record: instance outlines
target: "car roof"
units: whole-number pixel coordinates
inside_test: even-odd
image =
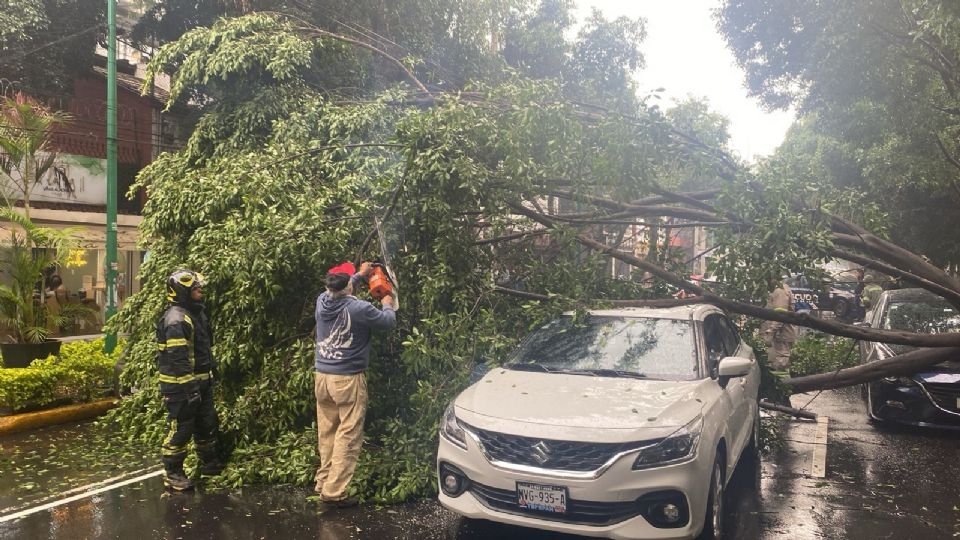
[[[588,313],[595,316],[638,318],[652,318],[682,320],[696,319],[701,321],[708,313],[722,313],[721,309],[709,304],[689,304],[680,306],[659,308],[651,307],[630,307],[607,309],[589,310]],[[565,313],[565,315],[573,315],[573,311]]]
[[[891,301],[900,302],[930,302],[944,299],[942,297],[925,289],[919,288],[904,288],[885,291],[882,295]]]

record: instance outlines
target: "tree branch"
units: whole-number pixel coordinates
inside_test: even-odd
[[[385,51],[366,42],[328,31],[315,26],[297,17],[283,13],[274,13],[281,16],[297,20],[307,26],[296,27],[295,30],[300,30],[306,37],[317,36],[328,37],[340,41],[346,42],[371,51],[384,57],[389,60],[402,70],[414,85],[425,94],[430,94],[430,92],[422,82],[414,75],[412,71],[399,60]]]
[[[381,224],[385,222],[391,215],[398,201],[399,195],[403,188],[406,177],[405,171],[399,181],[389,201],[388,206],[380,220]],[[374,236],[378,234],[378,229],[375,225],[371,230],[358,250],[354,260],[355,264],[359,265],[362,259],[364,253],[368,247]],[[382,258],[388,254],[381,253]]]
[[[596,241],[582,234],[578,234],[577,238],[579,242],[599,252],[646,271],[672,285],[700,297],[701,302],[711,304],[728,311],[761,319],[788,323],[815,329],[834,335],[862,340],[927,347],[951,347],[960,346],[960,333],[936,334],[922,334],[853,326],[815,317],[805,313],[778,311],[720,297],[701,287],[691,283],[659,266]],[[547,216],[542,215],[515,203],[508,203],[517,213],[524,215],[550,228],[556,228],[555,223]]]
[[[702,300],[694,297],[679,299],[649,299],[631,300],[609,299],[588,299],[587,302],[594,304],[605,304],[617,307],[638,307],[665,308],[702,303]],[[553,296],[518,290],[500,286],[495,286],[493,290],[500,293],[524,299],[542,301],[555,301],[567,298],[555,295]]]
[[[923,369],[960,356],[960,347],[948,347],[936,349],[920,349],[886,359],[872,362],[834,372],[785,379],[783,382],[790,387],[793,393],[838,388],[864,383],[888,376],[908,376]]]
[[[960,303],[960,293],[925,279],[882,262],[857,254],[847,251],[834,248],[831,252],[835,257],[859,264],[865,267],[876,269],[888,275],[899,278],[944,297],[950,301]]]
[[[883,240],[868,232],[864,232],[856,236],[837,233],[834,233],[833,238],[835,244],[855,248],[870,253],[881,260],[910,273],[954,291],[960,292],[960,281],[945,272],[917,255],[891,242]]]
[[[937,144],[943,155],[948,162],[958,169],[960,169],[960,163],[949,151],[939,136],[935,136]],[[960,185],[955,178],[951,178],[951,185],[958,196],[960,199]]]
[[[530,236],[539,236],[545,234],[549,234],[550,231],[546,229],[537,230],[504,235],[491,238],[478,240],[473,243],[476,246],[492,244],[518,239]]]

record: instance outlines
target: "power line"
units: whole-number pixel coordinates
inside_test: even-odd
[[[409,48],[394,41],[380,34],[375,31],[356,22],[346,23],[322,11],[317,11],[320,15],[364,37],[383,44],[393,45],[409,55],[415,55],[415,52]],[[458,80],[460,84],[466,83],[465,79],[446,67],[426,56],[421,57],[426,63],[431,64],[441,72],[450,78]]]
[[[46,132],[54,135],[77,136],[83,136],[84,134],[75,132],[56,130],[43,130],[28,128],[6,124],[0,124],[0,128],[10,129],[25,132]],[[175,150],[180,150],[184,147],[160,142],[155,142],[151,139],[155,136],[150,133],[150,140],[144,139],[138,139],[116,138],[117,142],[123,142],[135,144],[149,144],[153,146],[162,147]],[[104,137],[104,144],[107,142]]]
[[[14,60],[16,60],[45,49],[57,44],[67,41],[88,33],[94,30],[101,28],[100,24],[95,25],[70,35],[66,36],[30,50],[14,54],[7,59],[0,59],[0,62],[5,63]]]

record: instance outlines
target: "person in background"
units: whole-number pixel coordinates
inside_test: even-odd
[[[762,323],[760,329],[762,338],[768,347],[768,360],[772,374],[784,378],[789,376],[790,364],[790,357],[792,346],[796,339],[796,331],[792,324],[769,320]],[[770,293],[765,307],[774,311],[789,312],[795,311],[793,294],[788,286],[784,282],[774,283],[775,289]]]
[[[876,302],[884,290],[884,286],[888,281],[880,272],[871,269],[865,272],[863,280],[863,289],[861,295],[861,303],[867,312],[871,311],[875,306]]]
[[[396,301],[390,294],[381,298],[382,310],[352,295],[355,287],[365,280],[373,270],[369,263],[362,263],[360,272],[356,272],[354,264],[347,262],[329,269],[326,278],[326,289],[317,299],[315,315],[317,324],[315,364],[315,390],[320,464],[315,476],[315,489],[324,504],[340,508],[358,505],[357,498],[348,494],[347,488],[353,477],[363,438],[363,427],[368,398],[365,371],[368,367],[372,332],[393,328],[396,323]]]
[[[45,301],[48,315],[47,324],[47,329],[52,332],[57,333],[63,330],[63,325],[59,325],[56,320],[63,308],[68,302],[68,293],[67,289],[63,284],[62,278],[57,274],[53,274],[48,279],[47,285],[45,289]]]

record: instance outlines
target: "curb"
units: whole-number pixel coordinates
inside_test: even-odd
[[[91,418],[101,415],[115,406],[118,400],[111,398],[90,403],[74,405],[47,410],[13,415],[0,418],[0,435],[4,435]]]

